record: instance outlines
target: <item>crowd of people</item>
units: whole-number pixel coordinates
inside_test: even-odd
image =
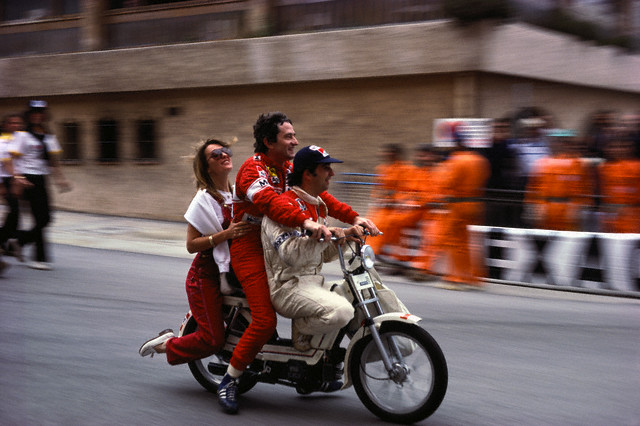
[[[385,235],[374,243],[377,252],[391,262],[410,262],[416,279],[429,279],[435,276],[434,262],[439,255],[447,256],[449,266],[443,278],[450,282],[477,283],[477,277],[483,276],[481,253],[469,241],[468,225],[480,225],[574,231],[626,233],[640,233],[640,115],[622,115],[609,111],[598,111],[593,116],[586,132],[582,136],[572,129],[558,128],[552,116],[539,108],[527,108],[512,116],[493,120],[491,146],[473,149],[465,147],[464,132],[455,133],[455,148],[442,148],[420,144],[415,147],[414,164],[404,159],[401,145],[390,144],[383,147],[369,214]],[[408,255],[406,229],[419,231],[422,247]]]
[[[54,181],[61,191],[68,191],[72,188],[59,166],[60,145],[56,137],[48,128],[48,106],[45,101],[32,100],[24,114],[9,114],[3,117],[0,141],[0,173],[3,182],[0,186],[0,194],[4,197],[8,211],[0,232],[0,249],[2,253],[14,256],[20,261],[24,261],[22,248],[33,243],[35,247],[33,259],[27,262],[29,267],[40,270],[51,270],[51,263],[43,231],[51,220],[51,209],[47,183],[49,175],[53,176]],[[29,204],[32,216],[32,227],[28,229],[20,229],[20,199]],[[7,263],[0,258],[0,274],[7,267]]]

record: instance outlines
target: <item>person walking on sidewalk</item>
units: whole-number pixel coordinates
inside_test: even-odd
[[[186,279],[186,291],[191,312],[198,326],[194,333],[181,337],[175,337],[173,331],[169,329],[160,332],[158,336],[148,340],[140,347],[139,352],[142,357],[158,353],[165,353],[169,364],[174,365],[186,363],[209,356],[219,351],[224,344],[224,322],[222,312],[222,295],[232,293],[233,289],[229,284],[230,275],[230,245],[232,240],[247,233],[250,228],[246,222],[231,223],[232,188],[228,178],[233,167],[231,150],[226,142],[210,139],[201,144],[197,150],[193,163],[197,192],[184,216],[188,223],[186,245],[188,253],[197,253],[192,263]]]
[[[59,166],[59,156],[62,151],[56,136],[49,132],[47,127],[48,113],[48,104],[44,101],[36,100],[29,103],[29,109],[25,115],[27,126],[26,132],[16,132],[10,153],[15,160],[14,165],[17,173],[25,178],[31,185],[25,188],[23,198],[29,202],[34,220],[34,227],[28,231],[21,230],[17,231],[18,243],[22,246],[34,242],[36,246],[34,261],[30,262],[29,266],[35,269],[46,270],[51,269],[43,232],[45,227],[50,223],[51,217],[50,197],[47,188],[47,178],[50,173],[53,177],[55,182],[61,192],[71,191],[71,185],[65,178]]]
[[[23,129],[24,123],[22,116],[16,113],[7,115],[3,118],[2,127],[2,133],[0,136],[0,175],[2,179],[0,191],[4,198],[8,208],[0,233],[0,246],[4,249],[5,253],[9,253],[14,256],[20,261],[22,261],[21,250],[16,238],[16,232],[19,220],[19,198],[24,188],[29,185],[23,175],[16,174],[13,159],[10,153],[15,133]]]

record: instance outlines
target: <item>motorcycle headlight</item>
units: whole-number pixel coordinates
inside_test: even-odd
[[[364,245],[361,249],[361,253],[362,264],[364,268],[368,270],[373,268],[375,264],[375,255],[373,250],[372,247],[368,245]]]

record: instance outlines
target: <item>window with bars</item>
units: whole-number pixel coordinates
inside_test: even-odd
[[[62,124],[62,138],[61,143],[63,151],[62,156],[62,162],[69,164],[79,163],[81,159],[80,130],[80,125],[75,122],[66,122]]]
[[[99,154],[98,161],[102,163],[114,163],[119,161],[118,152],[118,124],[116,120],[110,119],[103,119],[98,122],[98,132]]]
[[[158,160],[156,138],[156,124],[154,120],[138,120],[136,124],[137,130],[137,160],[141,162],[154,162]]]

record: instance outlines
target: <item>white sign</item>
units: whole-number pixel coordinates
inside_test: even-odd
[[[476,118],[449,118],[447,119],[438,119],[434,120],[433,145],[436,147],[448,148],[456,146],[455,140],[457,135],[461,138],[464,146],[471,148],[487,148],[491,146],[492,142],[492,119]]]

